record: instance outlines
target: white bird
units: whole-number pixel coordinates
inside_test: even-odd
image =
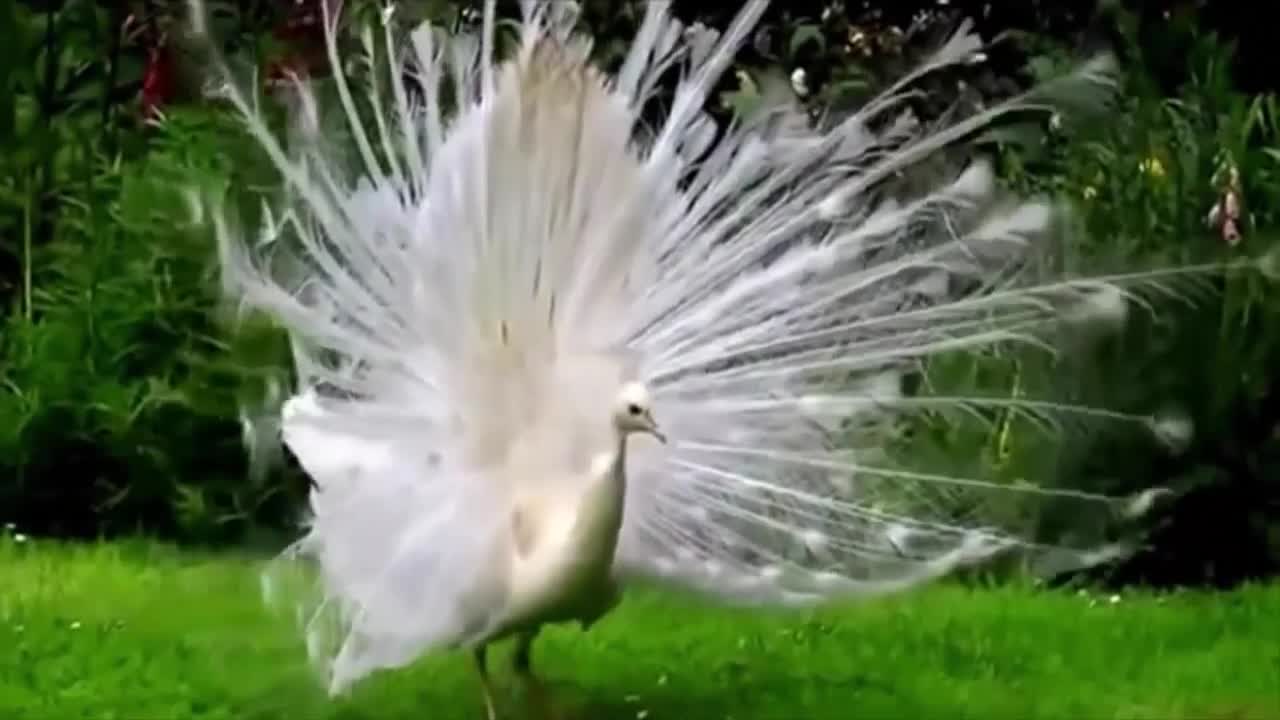
[[[285,180],[286,195],[245,230],[226,209],[212,208],[226,288],[240,303],[272,315],[292,337],[298,388],[280,412],[283,440],[315,483],[307,531],[268,576],[277,594],[289,570],[311,568],[319,578],[296,601],[311,656],[336,694],[376,670],[405,666],[428,652],[459,647],[472,651],[494,716],[484,652],[493,641],[517,637],[516,669],[529,680],[531,643],[545,624],[572,621],[589,626],[613,607],[627,582],[657,579],[732,603],[798,605],[905,590],[1006,549],[1020,549],[1058,565],[1099,563],[1124,547],[1040,543],[1005,510],[1060,499],[1092,517],[1137,506],[1130,500],[910,471],[851,447],[854,433],[878,449],[902,414],[957,408],[1012,410],[1042,418],[1074,410],[1022,401],[907,394],[901,380],[931,356],[1044,339],[1040,330],[1156,275],[1029,283],[1029,259],[1054,214],[1043,203],[999,204],[991,169],[982,163],[909,198],[888,191],[887,181],[1013,112],[1048,108],[1050,90],[1067,99],[1107,81],[1097,63],[1056,84],[935,129],[912,122],[906,104],[919,77],[972,59],[981,44],[965,27],[916,70],[849,118],[821,128],[784,105],[718,132],[703,105],[767,4],[751,0],[724,33],[677,24],[662,2],[650,2],[626,61],[610,76],[591,64],[589,39],[575,33],[572,5],[527,1],[514,55],[497,60],[495,7],[487,4],[479,37],[420,26],[403,38],[391,12],[362,36],[367,61],[334,75],[338,112],[331,112],[320,83],[298,81],[288,136],[273,131],[259,102],[232,81],[224,90]],[[658,127],[646,126],[641,111],[672,68],[681,70],[674,98]],[[332,67],[347,68],[332,13],[325,20]]]

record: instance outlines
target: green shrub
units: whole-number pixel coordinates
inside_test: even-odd
[[[264,365],[236,362],[244,351],[267,357],[283,349],[272,332],[250,333],[228,342],[218,311],[216,266],[207,234],[195,225],[183,189],[194,181],[216,189],[252,178],[253,156],[229,117],[215,108],[172,108],[158,128],[141,123],[131,86],[141,74],[133,56],[108,40],[120,19],[83,2],[37,13],[5,2],[0,8],[7,52],[22,62],[1,63],[0,110],[11,111],[0,125],[0,258],[0,289],[7,310],[0,322],[0,517],[30,532],[73,536],[150,532],[204,540],[238,537],[253,523],[290,521],[296,497],[288,498],[290,474],[279,474],[257,483],[247,479],[239,403],[264,384]]]
[[[6,301],[0,339],[0,517],[33,532],[79,535],[149,532],[205,540],[241,538],[252,527],[278,527],[293,521],[306,483],[293,466],[261,476],[247,466],[241,413],[286,379],[282,338],[268,327],[250,324],[228,333],[208,231],[194,220],[183,186],[195,183],[251,211],[278,183],[223,109],[191,92],[188,108],[170,108],[159,127],[143,126],[132,103],[141,71],[136,47],[123,52],[109,41],[121,17],[84,1],[37,13],[0,0],[0,36],[14,39],[0,49],[0,297]],[[1154,484],[1171,485],[1185,497],[1152,534],[1168,574],[1200,579],[1256,575],[1277,562],[1277,385],[1279,317],[1274,282],[1257,273],[1215,278],[1186,305],[1160,298],[1154,314],[1133,311],[1122,333],[1102,335],[1056,358],[1021,353],[937,359],[919,379],[938,390],[990,390],[1185,420],[1193,430],[1184,444],[1171,444],[1147,425],[1051,435],[1008,412],[972,424],[930,417],[903,432],[913,465],[941,471],[1124,493]],[[1071,126],[998,151],[1007,179],[1017,189],[1071,199],[1081,212],[1061,261],[1080,271],[1139,268],[1262,255],[1280,218],[1280,108],[1272,97],[1248,97],[1232,90],[1225,46],[1206,37],[1189,53],[1187,83],[1174,98],[1163,98],[1146,72],[1138,43],[1131,40],[1119,103],[1101,123]],[[880,76],[852,45],[852,26],[840,18],[820,19],[775,17],[749,53],[748,71],[723,87],[721,113],[750,110],[753,93],[785,90],[795,65],[809,66],[814,111],[865,95]],[[1229,248],[1204,220],[1232,167],[1239,172],[1246,211],[1240,244]],[[586,21],[607,28],[596,47],[603,60],[616,60],[637,19],[637,2],[621,14],[588,2]],[[970,103],[1013,91],[998,68],[968,77],[970,91],[931,86],[931,105],[947,105],[955,93]],[[223,27],[245,52],[270,46],[271,20],[244,10]],[[420,7],[422,13],[462,23],[457,3],[439,0]],[[1043,75],[1060,67],[1061,51],[1049,49],[1031,65]],[[1232,518],[1207,527],[1203,508],[1211,505]],[[1222,564],[1249,555],[1246,566],[1224,574]],[[1053,525],[1049,514],[1024,520]]]
[[[1109,575],[1114,582],[1145,581],[1164,584],[1228,584],[1280,572],[1280,326],[1280,298],[1274,273],[1239,271],[1206,277],[1203,284],[1179,282],[1147,312],[1133,307],[1122,332],[1102,337],[1085,351],[1051,366],[1060,397],[1152,416],[1156,430],[1114,428],[1063,444],[1056,454],[1058,483],[1119,493],[1160,485],[1176,491],[1174,503],[1156,514],[1147,550]],[[1083,271],[1274,258],[1278,247],[1273,236],[1280,214],[1280,104],[1274,96],[1250,96],[1237,92],[1227,72],[1228,48],[1212,35],[1198,38],[1188,56],[1187,79],[1175,97],[1160,97],[1140,64],[1123,78],[1118,106],[1108,122],[1074,136],[1050,140],[1039,152],[1006,153],[1006,169],[1018,188],[1070,198],[1076,205],[1082,226],[1067,262]],[[1238,242],[1227,241],[1220,225],[1209,222],[1209,212],[1222,198],[1234,168],[1244,209]],[[1027,449],[1038,455],[1041,449],[1029,441]]]

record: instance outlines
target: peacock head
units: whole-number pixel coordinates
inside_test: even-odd
[[[652,414],[649,394],[647,388],[640,382],[631,382],[624,385],[619,391],[615,402],[614,423],[618,430],[625,434],[640,432],[650,434],[663,443],[667,442],[665,435],[660,431]]]

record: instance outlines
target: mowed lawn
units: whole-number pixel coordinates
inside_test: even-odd
[[[1244,719],[1280,717],[1280,586],[1254,587],[1227,594],[1126,595],[1118,598],[1019,589],[971,590],[939,586],[902,596],[805,613],[763,613],[720,609],[647,592],[634,596],[587,635],[568,629],[547,633],[535,651],[535,662],[549,678],[562,718],[601,720],[820,718],[868,720],[874,718]],[[71,546],[0,539],[0,719],[175,720],[181,718],[399,720],[483,719],[476,682],[465,655],[445,655],[365,680],[345,699],[329,700],[309,670],[295,628],[264,610],[259,590],[260,559],[192,554],[144,543]],[[505,718],[533,718],[507,674],[507,648],[492,655]]]

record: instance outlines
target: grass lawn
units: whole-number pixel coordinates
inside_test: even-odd
[[[1145,719],[1280,718],[1280,586],[1256,587],[1226,595],[1127,596],[1116,601],[1022,589],[968,590],[940,586],[904,596],[819,612],[779,615],[706,608],[689,601],[644,594],[633,598],[587,635],[567,629],[546,634],[534,653],[568,719],[597,720],[804,718],[942,718],[1141,718]],[[0,719],[173,720],[181,718],[403,720],[482,719],[483,714],[474,678],[463,655],[438,656],[406,670],[385,672],[359,685],[348,698],[330,702],[309,672],[294,628],[267,614],[260,602],[256,563],[246,558],[199,556],[144,544],[68,547],[0,539]],[[499,699],[506,718],[529,717],[516,692]],[[502,691],[510,689],[505,649],[492,657]]]

